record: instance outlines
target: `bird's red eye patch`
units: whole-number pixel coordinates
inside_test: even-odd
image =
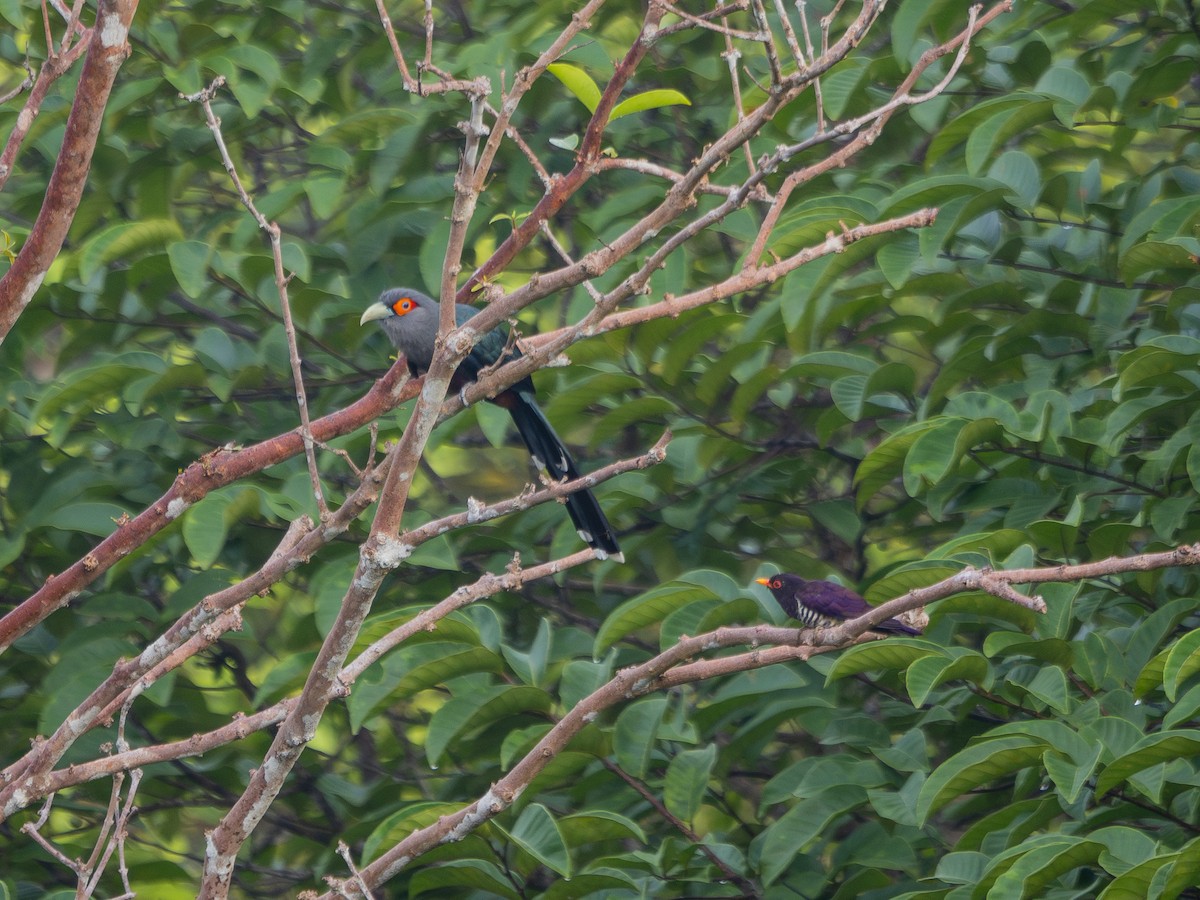
[[[393,312],[397,315],[402,315],[410,311],[415,307],[415,303],[411,298],[406,296],[399,299],[392,306]]]
[[[777,578],[772,580],[770,586],[777,589],[781,587],[782,583],[780,579]]]

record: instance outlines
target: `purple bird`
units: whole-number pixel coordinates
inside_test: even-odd
[[[756,579],[756,583],[766,586],[787,615],[808,627],[826,627],[838,625],[847,620],[857,618],[873,608],[859,594],[833,582],[808,580],[792,574],[778,574],[767,578]],[[923,633],[894,618],[890,618],[873,626],[873,630],[898,634],[919,635]]]

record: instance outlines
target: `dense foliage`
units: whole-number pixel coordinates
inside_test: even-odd
[[[802,188],[773,231],[768,253],[782,258],[843,228],[937,206],[934,226],[867,238],[734,298],[587,340],[535,378],[546,411],[587,469],[643,452],[670,427],[667,461],[595,489],[621,537],[627,564],[595,563],[465,608],[384,657],[333,707],[239,861],[234,890],[253,897],[349,875],[338,841],[363,865],[411,832],[477,799],[571,708],[621,668],[716,626],[784,620],[754,578],[780,570],[841,579],[877,603],[974,565],[1010,568],[1128,557],[1200,541],[1200,105],[1200,33],[1190,0],[1026,2],[982,32],[947,91],[895,116],[872,148]],[[924,638],[893,638],[649,695],[602,713],[493,821],[416,859],[383,889],[392,895],[491,896],[1107,897],[1196,897],[1200,856],[1200,578],[1186,566],[1041,586],[1045,617],[980,593],[936,603]],[[180,98],[225,75],[215,106],[233,158],[261,212],[280,224],[312,416],[345,407],[386,369],[392,348],[357,316],[384,286],[439,285],[467,105],[461,96],[407,94],[373,7],[280,0],[256,10],[202,0],[139,9],[69,244],[0,350],[0,597],[14,606],[163,494],[180,471],[217,446],[252,444],[297,427],[297,413],[269,246],[233,190],[199,106]],[[0,657],[0,711],[7,765],[200,599],[243,579],[270,555],[291,519],[316,510],[300,455],[209,495]],[[369,517],[243,609],[244,626],[157,683],[131,705],[125,735],[135,747],[183,740],[299,692],[353,573]],[[204,754],[146,767],[124,851],[131,884],[145,897],[193,896],[210,829],[236,800],[272,738],[266,729]],[[691,102],[624,115],[604,132],[610,154],[682,170],[736,119],[722,33],[696,29],[663,38],[636,74],[633,91],[674,88]],[[563,509],[553,503],[423,543],[383,587],[359,647],[483,573],[559,557],[579,548]],[[531,476],[502,411],[481,403],[437,427],[404,526],[517,493]],[[509,79],[563,30],[577,3],[437,3],[433,61],[456,76]],[[888,10],[864,43],[820,81],[824,113],[835,123],[874,109],[928,47],[965,27],[962,4],[908,0]],[[550,224],[572,260],[614,239],[658,201],[642,172],[614,169],[594,176]],[[73,95],[68,74],[49,95],[0,198],[0,228],[18,251],[41,205]],[[685,243],[653,278],[647,303],[726,279],[757,233],[762,212],[753,202]],[[463,274],[487,259],[542,195],[534,166],[509,142],[471,220]],[[563,79],[540,78],[513,124],[551,172],[566,171],[588,112]],[[641,4],[603,6],[565,58],[603,86],[639,29]],[[101,780],[60,792],[42,830],[70,859],[91,854],[112,786]],[[41,800],[0,824],[7,849],[0,890],[74,888],[75,876],[19,832]],[[40,3],[0,1],[0,94],[45,54]],[[811,91],[750,142],[755,159],[816,129]],[[525,310],[520,328],[532,335],[578,320],[594,302],[579,288]],[[535,242],[493,280],[510,290],[562,262],[548,242]],[[744,104],[756,107],[769,74],[761,49],[740,41]],[[401,47],[415,60],[425,48],[420,3],[391,9]],[[97,758],[116,736],[116,723],[83,736],[62,764]],[[356,481],[345,459],[318,456],[331,497]],[[371,439],[363,429],[332,443],[361,464]],[[608,291],[641,262],[634,257],[594,280]],[[381,438],[395,438],[408,417],[404,407],[380,421]],[[726,185],[746,178],[746,154],[730,155]],[[0,108],[0,135],[9,134],[21,97]],[[809,0],[811,27],[834,4]],[[115,865],[100,893],[121,892]],[[753,31],[749,11],[728,22]],[[796,167],[830,153],[819,144]]]

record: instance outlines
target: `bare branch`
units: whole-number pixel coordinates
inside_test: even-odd
[[[81,763],[35,780],[35,775],[52,755],[52,766],[88,723],[106,722],[120,704],[127,708],[132,699],[231,629],[238,627],[240,603],[249,598],[245,591],[231,589],[209,596],[156,643],[157,655],[121,667],[88,700],[69,715],[63,728],[41,743],[20,763],[9,767],[3,777],[10,782],[24,781],[24,787],[15,788],[25,806],[44,794],[133,767],[198,754],[283,721],[295,709],[295,698],[254,714],[240,717],[227,727],[180,742],[122,752],[91,763]],[[486,575],[470,587],[463,587],[435,607],[377,640],[341,671],[337,680],[348,687],[371,665],[415,631],[426,630],[448,613],[466,604],[593,560],[594,552],[588,549],[558,560],[508,572],[502,576]],[[662,462],[669,435],[665,435],[645,455],[616,463],[574,481],[557,483],[548,488],[485,507],[473,506],[468,512],[438,520],[402,536],[403,546],[414,546],[456,528],[555,500],[625,472]],[[272,566],[288,566],[290,557],[315,553],[315,541],[309,530],[294,524],[264,567],[269,578]]]
[[[23,63],[23,67],[26,73],[26,77],[14,88],[10,91],[0,95],[0,105],[4,104],[8,102],[33,86],[35,79],[33,70],[28,61],[27,59]],[[0,169],[0,188],[2,188],[8,174],[8,169]]]
[[[287,289],[290,278],[285,271],[282,256],[281,230],[276,223],[268,222],[257,208],[238,174],[223,137],[220,121],[212,109],[212,101],[216,93],[225,83],[224,76],[218,76],[207,88],[193,95],[180,95],[189,101],[200,102],[204,110],[206,122],[215,139],[222,161],[243,204],[269,238],[273,257],[276,287],[279,296],[300,420],[300,432],[314,496],[321,521],[327,520],[330,513],[322,488],[319,470],[316,459],[307,399],[296,335]]]

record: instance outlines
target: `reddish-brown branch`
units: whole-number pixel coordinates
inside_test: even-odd
[[[576,164],[567,174],[555,179],[529,215],[517,225],[501,245],[458,291],[459,301],[469,299],[473,286],[504,270],[514,257],[535,238],[543,221],[551,219],[594,173],[593,163],[600,155],[603,132],[625,86],[653,44],[658,26],[667,8],[655,0],[651,0],[641,30],[626,55],[616,66],[612,77],[603,91],[582,138]]]
[[[304,450],[299,430],[282,434],[241,450],[221,449],[212,451],[183,471],[165,494],[135,517],[123,523],[88,554],[63,572],[49,577],[41,588],[0,620],[0,653],[8,648],[14,640],[76,597],[88,585],[112,566],[170,524],[190,506],[212,491],[285,460]],[[416,385],[406,382],[407,375],[403,361],[398,361],[363,397],[346,407],[312,422],[312,433],[316,440],[327,441],[355,430],[416,395]]]
[[[109,95],[121,64],[129,53],[128,30],[137,6],[137,0],[100,0],[96,24],[87,43],[87,53],[64,135],[63,142],[40,212],[26,241],[8,272],[0,280],[0,343],[5,338],[36,292],[61,248],[79,205],[86,182]],[[0,159],[0,164],[11,166],[13,161]]]

